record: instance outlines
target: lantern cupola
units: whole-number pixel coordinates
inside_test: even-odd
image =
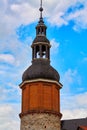
[[[39,11],[40,11],[40,16],[39,21],[36,27],[36,34],[35,38],[32,43],[31,48],[32,46],[32,65],[26,70],[25,71],[23,74],[22,79],[24,81],[28,80],[41,78],[45,79],[49,79],[57,81],[59,81],[60,77],[58,72],[50,65],[50,49],[51,47],[50,42],[47,37],[46,34],[46,30],[47,28],[45,24],[44,23],[42,15],[43,8],[42,7],[42,0],[41,1],[41,3]]]

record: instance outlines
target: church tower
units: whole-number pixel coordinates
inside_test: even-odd
[[[20,87],[22,91],[22,104],[20,116],[21,122],[21,126],[20,130],[60,130],[60,120],[62,115],[60,112],[60,90],[62,86],[63,85],[59,82],[60,78],[60,77],[58,73],[50,64],[50,46],[51,48],[50,42],[47,38],[46,34],[46,30],[47,28],[45,24],[44,23],[42,15],[43,8],[42,7],[42,0],[41,0],[40,13],[40,18],[38,23],[36,27],[36,36],[32,43],[31,47],[32,49],[32,65],[27,68],[23,74],[22,78],[22,82],[20,85]]]

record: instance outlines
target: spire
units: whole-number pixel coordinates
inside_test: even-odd
[[[43,10],[42,4],[42,0],[41,1],[39,10],[40,12],[40,22],[43,22],[42,12]]]
[[[50,48],[51,46],[49,41],[46,36],[46,30],[47,28],[45,24],[44,25],[44,21],[42,15],[43,8],[42,5],[42,0],[41,1],[39,10],[40,12],[40,18],[38,23],[36,27],[36,36],[33,42],[31,48],[32,46],[32,61],[36,60],[35,61],[38,59],[42,59],[45,60],[43,59],[50,61]]]
[[[22,79],[24,81],[34,79],[41,78],[45,79],[49,79],[59,81],[60,77],[56,70],[50,66],[50,49],[51,47],[50,42],[47,37],[46,34],[46,30],[47,28],[45,24],[44,25],[44,21],[42,15],[43,8],[42,7],[42,0],[39,1],[41,1],[40,6],[40,10],[39,8],[40,14],[40,16],[39,21],[36,27],[36,36],[33,41],[31,46],[32,48],[32,64],[24,73]]]

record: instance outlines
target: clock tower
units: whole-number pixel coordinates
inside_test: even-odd
[[[21,126],[20,130],[60,130],[60,120],[62,115],[60,112],[60,90],[62,86],[62,84],[58,81],[60,81],[60,77],[58,72],[50,65],[50,49],[51,47],[50,42],[47,37],[46,34],[46,30],[47,28],[45,24],[44,23],[42,15],[43,8],[42,7],[42,0],[41,0],[40,11],[40,18],[38,23],[36,27],[36,36],[32,43],[31,47],[32,49],[32,65],[27,68],[23,74],[22,78],[22,82],[20,85],[20,87],[22,91],[22,104],[20,116],[21,122]]]

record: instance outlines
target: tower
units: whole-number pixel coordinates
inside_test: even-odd
[[[47,28],[45,24],[44,23],[42,15],[43,8],[42,7],[42,0],[41,0],[40,13],[40,18],[38,23],[36,27],[36,36],[32,43],[31,47],[32,49],[32,65],[27,68],[23,74],[22,79],[22,84],[21,82],[20,87],[22,90],[22,106],[20,115],[21,123],[21,130],[60,130],[60,120],[61,116],[60,109],[60,89],[62,86],[63,85],[59,82],[60,78],[59,74],[50,64],[50,46],[51,48],[50,42],[47,38],[46,34],[46,30]]]

